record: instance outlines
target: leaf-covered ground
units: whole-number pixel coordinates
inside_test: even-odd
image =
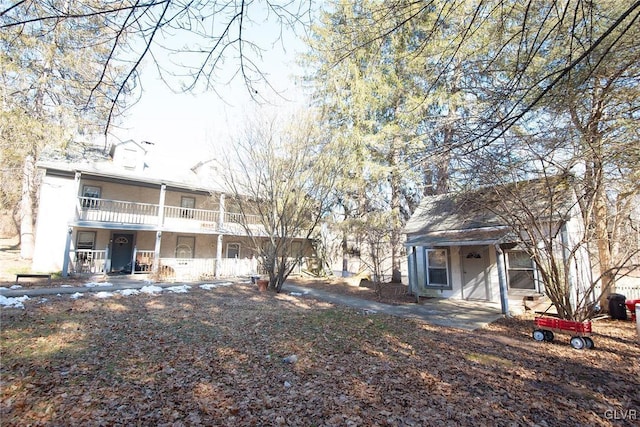
[[[558,336],[556,343],[536,342],[531,338],[531,319],[509,319],[474,332],[431,326],[422,322],[380,315],[363,315],[358,311],[287,294],[259,293],[251,285],[236,285],[208,290],[195,287],[188,293],[99,297],[89,294],[75,300],[65,296],[26,300],[24,309],[2,308],[0,418],[2,426],[47,425],[149,425],[158,426],[207,425],[234,426],[243,425],[346,426],[395,425],[505,426],[518,425],[561,426],[637,425],[640,408],[640,348],[633,323],[602,320],[594,323],[596,349],[581,351],[570,348],[567,336]],[[297,355],[296,363],[282,362],[289,355]]]

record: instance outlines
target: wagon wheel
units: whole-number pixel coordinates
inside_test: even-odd
[[[583,339],[585,342],[585,346],[587,349],[591,349],[594,348],[594,344],[593,340],[589,337],[583,337]]]
[[[550,342],[554,340],[554,333],[551,331],[545,330],[543,331],[544,335],[544,338],[545,340]]]
[[[585,348],[586,344],[585,340],[581,337],[577,336],[575,336],[571,338],[570,342],[571,346],[575,349],[581,350],[581,349]]]
[[[534,340],[539,341],[543,341],[545,338],[545,334],[543,330],[535,329],[532,334]]]

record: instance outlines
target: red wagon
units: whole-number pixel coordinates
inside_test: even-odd
[[[590,349],[594,347],[594,342],[590,337],[592,329],[591,325],[591,321],[582,321],[584,322],[566,320],[547,316],[541,316],[534,319],[535,328],[533,332],[533,338],[538,341],[553,341],[554,337],[554,332],[559,333],[569,333],[571,336],[570,343],[573,348],[577,349],[581,349],[585,348]]]

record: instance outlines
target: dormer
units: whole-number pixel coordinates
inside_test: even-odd
[[[134,171],[142,171],[145,166],[145,157],[147,153],[147,150],[133,140],[129,140],[117,143],[112,145],[110,152],[110,155],[114,163],[127,170]]]

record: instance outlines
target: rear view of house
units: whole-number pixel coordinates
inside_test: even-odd
[[[77,161],[60,160],[39,162],[38,166],[42,176],[36,230],[36,240],[33,264],[34,271],[61,271],[63,275],[76,274],[135,274],[154,273],[162,278],[180,280],[201,280],[213,277],[240,276],[260,273],[260,267],[256,258],[256,245],[264,235],[259,216],[235,211],[233,196],[225,192],[221,176],[226,171],[219,171],[205,161],[186,171],[176,171],[169,168],[155,170],[146,163],[146,148],[132,140],[112,146],[108,157]],[[301,239],[293,242],[291,255],[303,260],[312,255],[312,247],[307,240]]]

